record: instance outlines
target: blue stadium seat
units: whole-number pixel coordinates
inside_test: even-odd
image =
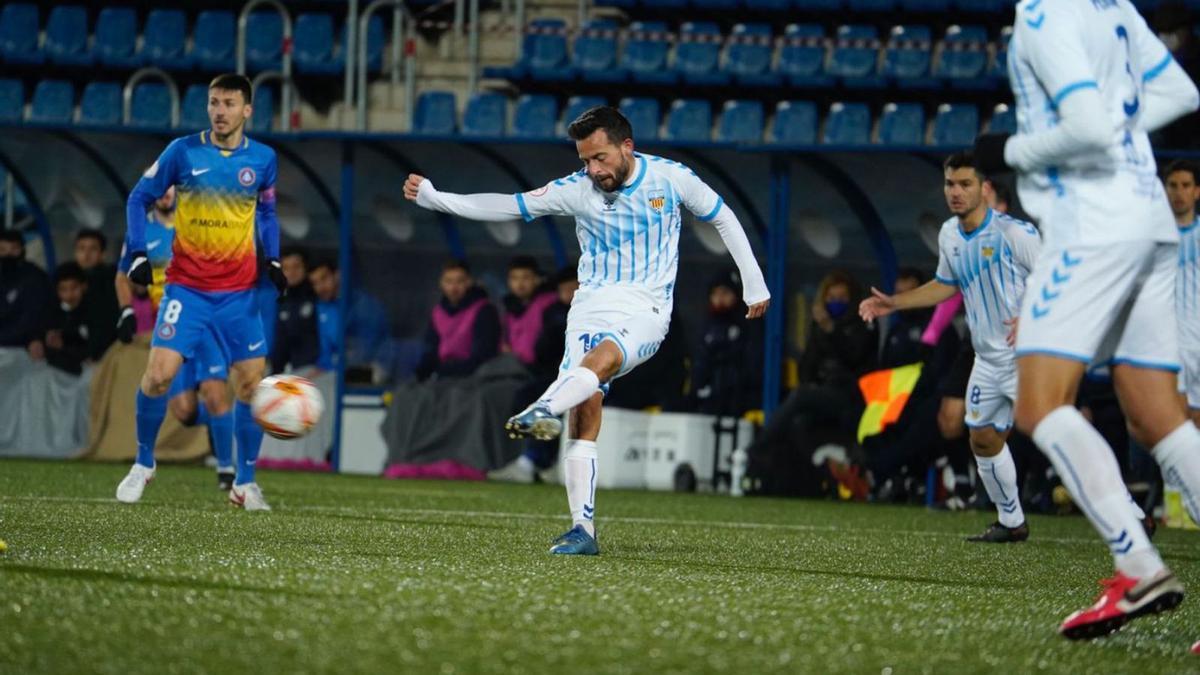
[[[180,128],[190,131],[196,131],[208,128],[210,123],[207,113],[208,87],[204,84],[195,84],[188,87],[183,96],[181,103]]]
[[[609,19],[597,19],[588,22],[575,40],[573,47],[573,64],[584,80],[592,82],[620,82],[625,80],[626,73],[617,67],[617,24]]]
[[[702,142],[711,141],[712,116],[709,101],[693,99],[689,100],[681,99],[672,102],[671,107],[667,115],[665,136],[668,140]]]
[[[791,0],[745,0],[744,4],[747,9],[756,11],[773,12],[778,12],[785,11],[791,8],[792,4]]]
[[[896,6],[896,0],[847,0],[847,8],[853,12],[888,12],[894,10]]]
[[[12,79],[0,79],[0,121],[11,122],[22,120],[24,109],[24,102],[23,87],[20,80]]]
[[[165,84],[158,82],[147,82],[136,85],[132,93],[130,125],[142,127],[171,127],[171,110],[169,90]]]
[[[454,93],[447,91],[427,91],[421,93],[418,97],[414,114],[412,132],[417,134],[450,135],[455,133],[456,103]]]
[[[561,118],[564,129],[581,114],[587,110],[599,106],[606,105],[607,101],[603,97],[597,96],[573,96],[568,99],[567,103],[562,112]]]
[[[324,13],[302,13],[296,19],[293,32],[293,59],[297,72],[304,74],[334,74],[344,71],[344,66],[334,62],[334,25],[331,15]]]
[[[823,74],[827,53],[824,28],[817,24],[792,24],[787,26],[776,69],[777,73],[783,76],[795,87],[823,88],[833,86],[833,78]]]
[[[248,124],[250,132],[270,132],[272,128],[276,96],[275,90],[271,87],[263,86],[255,90],[253,94],[253,114]]]
[[[863,103],[844,103],[838,102],[831,105],[825,124],[824,134],[822,142],[827,145],[865,145],[869,143],[870,139],[871,116],[867,105]]]
[[[59,80],[42,80],[37,85],[34,91],[29,119],[34,122],[57,123],[70,123],[73,117],[74,93],[72,85],[68,82]]]
[[[864,25],[844,25],[838,28],[837,40],[826,68],[827,74],[843,78],[848,86],[855,84],[868,85],[871,81],[879,79],[875,77],[879,51],[877,31],[874,26]]]
[[[247,67],[251,71],[278,70],[282,65],[282,50],[283,28],[282,16],[274,11],[254,11],[247,17],[245,50]]]
[[[629,72],[635,82],[650,84],[674,84],[678,78],[675,72],[668,68],[668,58],[670,43],[667,37],[667,25],[661,22],[634,22],[629,28],[622,54],[621,63],[622,67]]]
[[[383,67],[383,51],[386,43],[385,34],[385,28],[382,17],[377,13],[371,17],[368,23],[367,34],[368,71],[381,71]],[[335,55],[335,61],[341,70],[344,70],[344,55],[339,49],[339,53]],[[341,44],[347,44],[347,27],[343,25]]]
[[[558,117],[557,110],[557,104],[553,96],[545,95],[523,95],[518,99],[514,113],[513,126],[511,135],[526,138],[555,138]]]
[[[1003,10],[1006,6],[1011,9],[1011,5],[1005,5],[1004,0],[954,0],[954,4],[957,9],[964,12],[991,13],[998,13]]]
[[[235,67],[235,39],[236,33],[234,16],[231,12],[220,10],[207,10],[199,13],[194,30],[192,56],[197,67],[206,71],[232,71]]]
[[[717,140],[729,142],[752,143],[761,143],[763,139],[764,115],[762,103],[758,101],[732,100],[725,102],[717,131]]]
[[[153,65],[170,70],[186,70],[192,66],[192,57],[186,53],[187,35],[187,21],[184,12],[180,10],[153,9],[149,12],[142,36],[142,47],[140,53],[140,60],[147,65]]]
[[[85,7],[74,5],[61,5],[53,8],[49,14],[43,50],[49,60],[53,63],[65,65],[90,65],[94,60],[88,48],[88,36],[87,13]]]
[[[927,26],[895,26],[891,32],[891,36],[885,51],[882,74],[896,80],[896,85],[907,89],[918,88],[936,88],[941,84],[938,79],[929,76],[931,60],[931,32]]]
[[[767,24],[739,24],[735,25],[729,40],[724,67],[724,71],[734,76],[740,84],[747,86],[769,87],[778,86],[782,83],[782,76],[771,72],[774,44],[771,27]]]
[[[1008,80],[1007,56],[1009,45],[1011,41],[1013,30],[1012,26],[1007,26],[1002,29],[996,45],[996,50],[994,59],[991,67],[989,70],[989,75],[999,80]]]
[[[799,10],[809,12],[835,12],[843,8],[843,4],[842,0],[792,0],[792,6]]]
[[[994,133],[1007,133],[1012,134],[1017,132],[1017,123],[1015,111],[1007,105],[1002,103],[995,106],[990,120],[988,126],[988,131]]]
[[[815,103],[804,101],[782,101],[777,105],[770,138],[772,142],[779,144],[802,145],[811,145],[816,143],[817,121],[817,111]]]
[[[980,26],[964,26],[952,25],[947,29],[943,42],[943,48],[934,74],[948,78],[965,80],[978,78],[984,74],[988,59],[986,30]]]
[[[80,101],[78,123],[88,125],[117,125],[121,124],[122,108],[122,86],[114,82],[91,82],[84,88]]]
[[[884,106],[879,122],[878,143],[885,145],[900,145],[909,146],[920,145],[924,144],[925,128],[925,119],[922,105],[915,103],[889,103]]]
[[[468,136],[504,136],[507,123],[507,99],[501,94],[490,92],[481,92],[473,95],[468,101],[463,116],[461,134]]]
[[[566,25],[564,21],[556,19],[537,19],[530,22],[523,44],[520,65],[526,75],[534,79],[548,81],[563,81],[572,79],[573,73],[566,67],[568,63],[566,35]]]
[[[950,4],[950,0],[899,0],[898,4],[901,11],[912,13],[916,12],[925,13],[938,13],[948,11]]]
[[[9,3],[0,10],[0,54],[8,63],[24,63],[37,64],[43,62],[43,55],[38,45],[39,34],[38,11],[36,5],[25,3]]]
[[[643,98],[629,97],[622,99],[619,103],[619,110],[629,120],[634,132],[635,138],[649,140],[657,140],[659,136],[659,129],[661,122],[659,102],[652,98]]]
[[[135,11],[131,8],[106,7],[99,12],[95,32],[94,44],[92,50],[101,65],[120,68],[128,68],[138,66],[140,61],[136,53],[137,27],[137,19]]]
[[[932,141],[933,145],[940,146],[969,146],[973,144],[979,130],[979,114],[975,105],[953,104],[940,104],[933,124]]]
[[[674,68],[686,83],[696,85],[713,86],[728,85],[731,80],[729,75],[719,71],[720,57],[723,37],[716,23],[706,22],[684,22],[680,28]]]

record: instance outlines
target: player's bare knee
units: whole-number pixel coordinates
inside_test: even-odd
[[[940,434],[944,439],[953,440],[960,438],[962,435],[964,426],[963,419],[963,411],[956,405],[943,403],[938,412],[937,421]]]
[[[173,417],[186,425],[190,425],[194,423],[197,412],[197,407],[196,402],[193,397],[184,395],[172,397],[168,402],[168,408]]]
[[[1004,443],[1004,439],[1002,435],[994,429],[987,427],[977,429],[973,429],[970,434],[969,444],[974,455],[982,457],[993,457],[1000,453]]]
[[[153,397],[157,397],[165,395],[169,390],[171,382],[173,378],[165,372],[165,368],[155,367],[152,363],[147,369],[142,378],[141,387],[142,391],[147,395]]]
[[[231,406],[227,393],[226,384],[222,381],[209,381],[201,384],[201,393],[210,415],[219,416],[226,414],[229,410]]]
[[[611,380],[620,370],[623,358],[619,347],[613,341],[603,341],[594,349],[587,354],[581,362],[581,366],[593,371],[602,383]]]

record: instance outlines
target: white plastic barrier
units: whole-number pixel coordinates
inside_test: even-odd
[[[381,395],[347,394],[344,399],[343,420],[341,435],[340,471],[344,473],[370,475],[382,475],[388,455],[388,449],[380,429],[386,415],[386,410]]]

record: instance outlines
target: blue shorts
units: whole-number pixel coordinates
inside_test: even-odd
[[[172,398],[181,393],[195,390],[202,381],[213,380],[226,381],[229,375],[228,364],[222,351],[214,338],[199,341],[196,347],[194,356],[185,360],[176,376],[172,382],[168,397]]]
[[[246,360],[265,356],[268,351],[255,290],[216,292],[202,291],[175,284],[167,284],[160,302],[151,346],[166,348],[181,354],[185,359],[196,360],[197,355],[203,354],[201,343],[208,342],[214,345],[221,355],[224,363],[233,364]]]

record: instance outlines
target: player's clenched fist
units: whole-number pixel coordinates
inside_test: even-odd
[[[411,201],[416,201],[419,189],[422,182],[426,180],[423,176],[416,174],[409,174],[404,186],[404,193],[406,198]]]

